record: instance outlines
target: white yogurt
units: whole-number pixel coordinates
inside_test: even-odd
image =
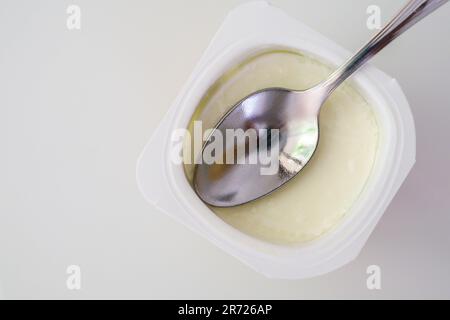
[[[376,116],[371,107],[357,90],[348,84],[343,84],[333,93],[325,104],[320,115],[320,141],[317,151],[309,163],[300,174],[283,187],[270,195],[245,205],[231,208],[209,208],[226,222],[241,231],[259,239],[278,244],[298,244],[316,239],[336,226],[348,212],[363,190],[370,175],[376,156],[379,136]],[[196,110],[191,120],[190,129],[194,120],[203,120],[203,129],[212,128],[223,115],[237,102],[252,92],[269,87],[279,87],[295,89],[306,89],[325,79],[332,70],[315,59],[302,54],[289,51],[280,50],[262,52],[246,60],[223,75],[206,93]],[[185,168],[187,177],[191,182],[194,167],[188,164]]]

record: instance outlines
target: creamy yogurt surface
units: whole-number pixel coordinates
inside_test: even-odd
[[[351,85],[344,83],[331,95],[322,108],[319,119],[320,127],[320,140],[316,152],[308,164],[296,177],[272,194],[247,204],[230,208],[209,207],[213,212],[227,223],[250,236],[273,243],[287,245],[309,242],[332,230],[348,213],[363,190],[370,175],[376,157],[379,135],[376,116],[372,108],[360,93]],[[212,128],[229,109],[244,97],[258,90],[271,87],[280,87],[299,90],[309,88],[323,80],[333,72],[330,68],[316,59],[300,53],[280,50],[259,53],[230,69],[206,92],[193,115],[188,129],[193,131],[193,122],[201,119],[204,130]],[[185,165],[186,178],[192,183],[194,165]]]

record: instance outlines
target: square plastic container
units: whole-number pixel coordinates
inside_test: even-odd
[[[169,138],[175,129],[186,128],[193,113],[202,97],[212,84],[231,67],[248,57],[265,49],[276,48],[286,48],[312,55],[324,63],[334,66],[342,64],[351,54],[333,42],[289,16],[281,10],[261,1],[244,4],[230,12],[193,72],[191,76],[146,146],[138,161],[137,176],[139,188],[148,201],[165,213],[191,228],[222,249],[240,260],[255,270],[269,277],[291,279],[308,278],[332,271],[351,261],[358,255],[374,228],[415,162],[415,129],[408,103],[401,89],[395,80],[368,64],[352,77],[352,82],[375,110],[380,132],[380,143],[372,172],[362,193],[338,226],[318,239],[305,244],[294,246],[276,245],[253,238],[232,227],[219,218],[198,198],[185,177],[183,166],[174,164],[170,155],[174,146]]]

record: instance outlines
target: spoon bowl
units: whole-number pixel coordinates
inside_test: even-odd
[[[197,193],[208,204],[219,207],[226,207],[239,205],[257,199],[274,191],[299,173],[312,157],[317,147],[319,136],[318,114],[322,102],[316,98],[321,96],[313,90],[301,91],[293,91],[281,88],[270,88],[253,93],[236,104],[222,119],[216,126],[215,131],[219,131],[222,137],[227,137],[227,132],[246,134],[245,139],[235,139],[232,147],[226,145],[232,141],[228,139],[222,139],[223,161],[231,155],[234,163],[203,163],[196,166],[194,174],[194,186]],[[216,140],[211,137],[218,133],[213,131],[203,148],[204,151]],[[242,149],[242,154],[237,164],[238,153],[236,149]],[[256,143],[248,143],[252,133]]]

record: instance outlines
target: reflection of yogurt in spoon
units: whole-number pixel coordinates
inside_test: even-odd
[[[344,84],[335,91],[325,104],[320,114],[321,132],[321,142],[313,158],[305,169],[292,181],[271,195],[245,205],[231,208],[210,208],[223,220],[241,231],[258,238],[275,243],[290,244],[301,243],[313,240],[331,229],[344,217],[363,189],[370,174],[376,155],[378,140],[378,128],[375,115],[363,97],[351,86]],[[221,77],[204,96],[193,116],[192,120],[203,120],[203,128],[211,128],[231,106],[250,93],[266,87],[279,87],[301,89],[308,88],[324,79],[331,73],[330,69],[316,60],[297,53],[282,51],[270,51],[250,58]],[[192,180],[193,165],[185,165],[187,179]]]

